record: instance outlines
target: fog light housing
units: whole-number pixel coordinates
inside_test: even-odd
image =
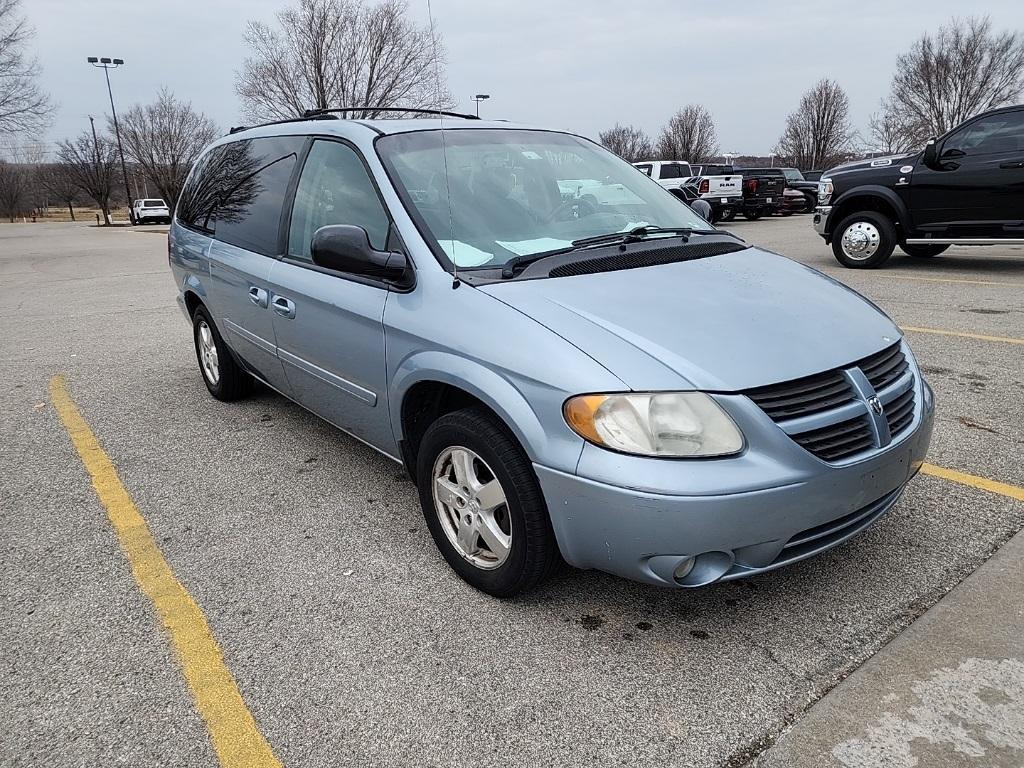
[[[690,574],[696,562],[695,558],[691,556],[684,559],[676,566],[673,572],[673,578],[680,581]]]

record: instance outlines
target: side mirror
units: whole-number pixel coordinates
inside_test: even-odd
[[[702,199],[698,199],[690,203],[690,207],[694,212],[706,221],[710,222],[712,218],[712,209],[709,203]]]
[[[927,167],[934,167],[937,159],[937,150],[935,137],[928,140],[925,146],[922,161]]]
[[[412,274],[406,256],[400,252],[377,251],[371,246],[366,230],[356,225],[329,225],[317,229],[313,236],[311,250],[313,263],[321,267],[350,274],[384,280],[399,285],[407,285]]]

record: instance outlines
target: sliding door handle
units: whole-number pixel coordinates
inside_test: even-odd
[[[268,305],[268,292],[264,289],[254,286],[248,290],[249,299],[253,304],[259,307],[266,308]]]
[[[294,302],[285,297],[277,295],[273,298],[272,305],[273,310],[278,314],[288,319],[294,318],[296,313],[296,308]]]

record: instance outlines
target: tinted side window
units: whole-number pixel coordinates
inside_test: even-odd
[[[667,164],[661,166],[659,176],[660,179],[665,179],[684,178],[690,174],[684,172],[689,170],[687,167],[676,164]]]
[[[977,121],[950,136],[943,144],[943,150],[956,149],[971,155],[975,155],[1004,152],[1015,152],[1024,148],[1024,110],[993,115]]]
[[[284,199],[297,156],[305,139],[301,137],[273,137],[243,140],[216,147],[201,158],[182,195],[178,210],[179,220],[185,225],[215,236],[218,240],[268,255],[278,253],[280,218]]]
[[[289,234],[288,255],[311,262],[310,248],[313,235],[320,227],[335,224],[346,224],[359,226],[366,230],[371,245],[378,250],[385,250],[390,224],[389,216],[358,154],[347,145],[332,141],[316,141],[311,148],[304,165],[296,191]]]
[[[646,175],[651,176],[652,172],[652,166],[649,164],[641,164],[636,166],[639,170],[646,174]]]

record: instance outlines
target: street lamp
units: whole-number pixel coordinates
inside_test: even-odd
[[[94,66],[104,69],[114,124],[119,153],[123,179],[129,211],[129,220],[134,225],[134,218],[132,210],[132,198],[128,182],[126,167],[116,111],[109,78],[109,69],[118,67],[124,64],[124,59],[104,57],[88,57],[86,61]]]
[[[472,97],[472,101],[476,102],[476,115],[479,119],[479,108],[480,102],[486,100],[490,98],[490,94],[477,94]]]

